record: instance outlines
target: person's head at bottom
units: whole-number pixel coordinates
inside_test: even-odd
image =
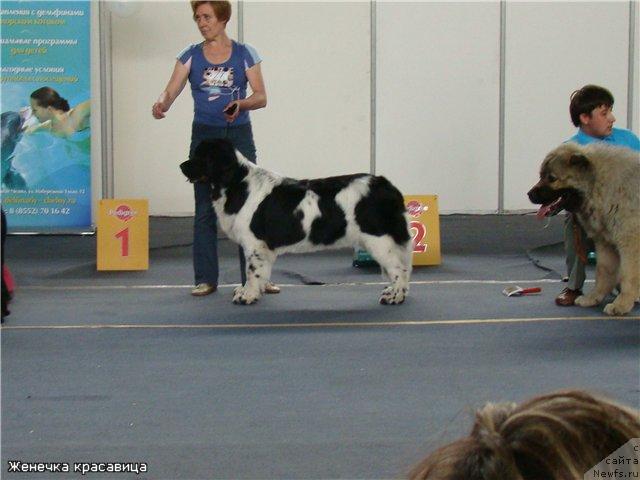
[[[640,412],[601,397],[582,391],[572,391],[557,392],[533,398],[518,405],[511,403],[487,404],[476,412],[474,423],[470,434],[431,453],[412,469],[409,475],[410,480],[566,480],[581,479],[588,470],[633,438],[640,438]]]

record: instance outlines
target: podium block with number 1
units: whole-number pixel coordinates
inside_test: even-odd
[[[149,266],[149,232],[148,201],[137,199],[107,199],[99,201],[97,232],[97,270],[147,270]]]

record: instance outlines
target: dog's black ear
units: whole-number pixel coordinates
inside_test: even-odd
[[[196,147],[195,152],[192,158],[203,170],[202,174],[210,181],[215,184],[221,186],[226,186],[232,183],[236,179],[238,171],[240,167],[235,150],[232,143],[225,139],[204,140]]]
[[[589,170],[591,167],[591,163],[587,157],[581,154],[572,154],[569,160],[569,165],[583,170]]]
[[[196,174],[194,162],[190,159],[180,164],[180,169],[185,177],[191,181],[194,181],[196,178]]]
[[[189,159],[179,165],[183,174],[187,177],[190,182],[204,182],[209,181],[208,170],[208,163],[207,158],[199,155],[197,151],[190,155]]]

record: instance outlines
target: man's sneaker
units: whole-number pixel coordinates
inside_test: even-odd
[[[211,285],[207,283],[200,283],[191,291],[191,295],[196,296],[205,296],[210,294],[216,291],[217,287],[213,285]]]
[[[583,294],[581,290],[574,290],[566,288],[555,298],[555,303],[560,306],[573,306],[577,297]]]

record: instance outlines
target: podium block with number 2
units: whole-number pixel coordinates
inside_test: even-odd
[[[410,232],[413,238],[414,249],[413,250],[413,266],[430,265],[439,265],[441,261],[439,217],[437,195],[411,195],[404,197],[405,205],[410,218]]]
[[[107,199],[99,201],[97,232],[97,270],[147,270],[149,266],[149,232],[148,201],[137,199]]]

